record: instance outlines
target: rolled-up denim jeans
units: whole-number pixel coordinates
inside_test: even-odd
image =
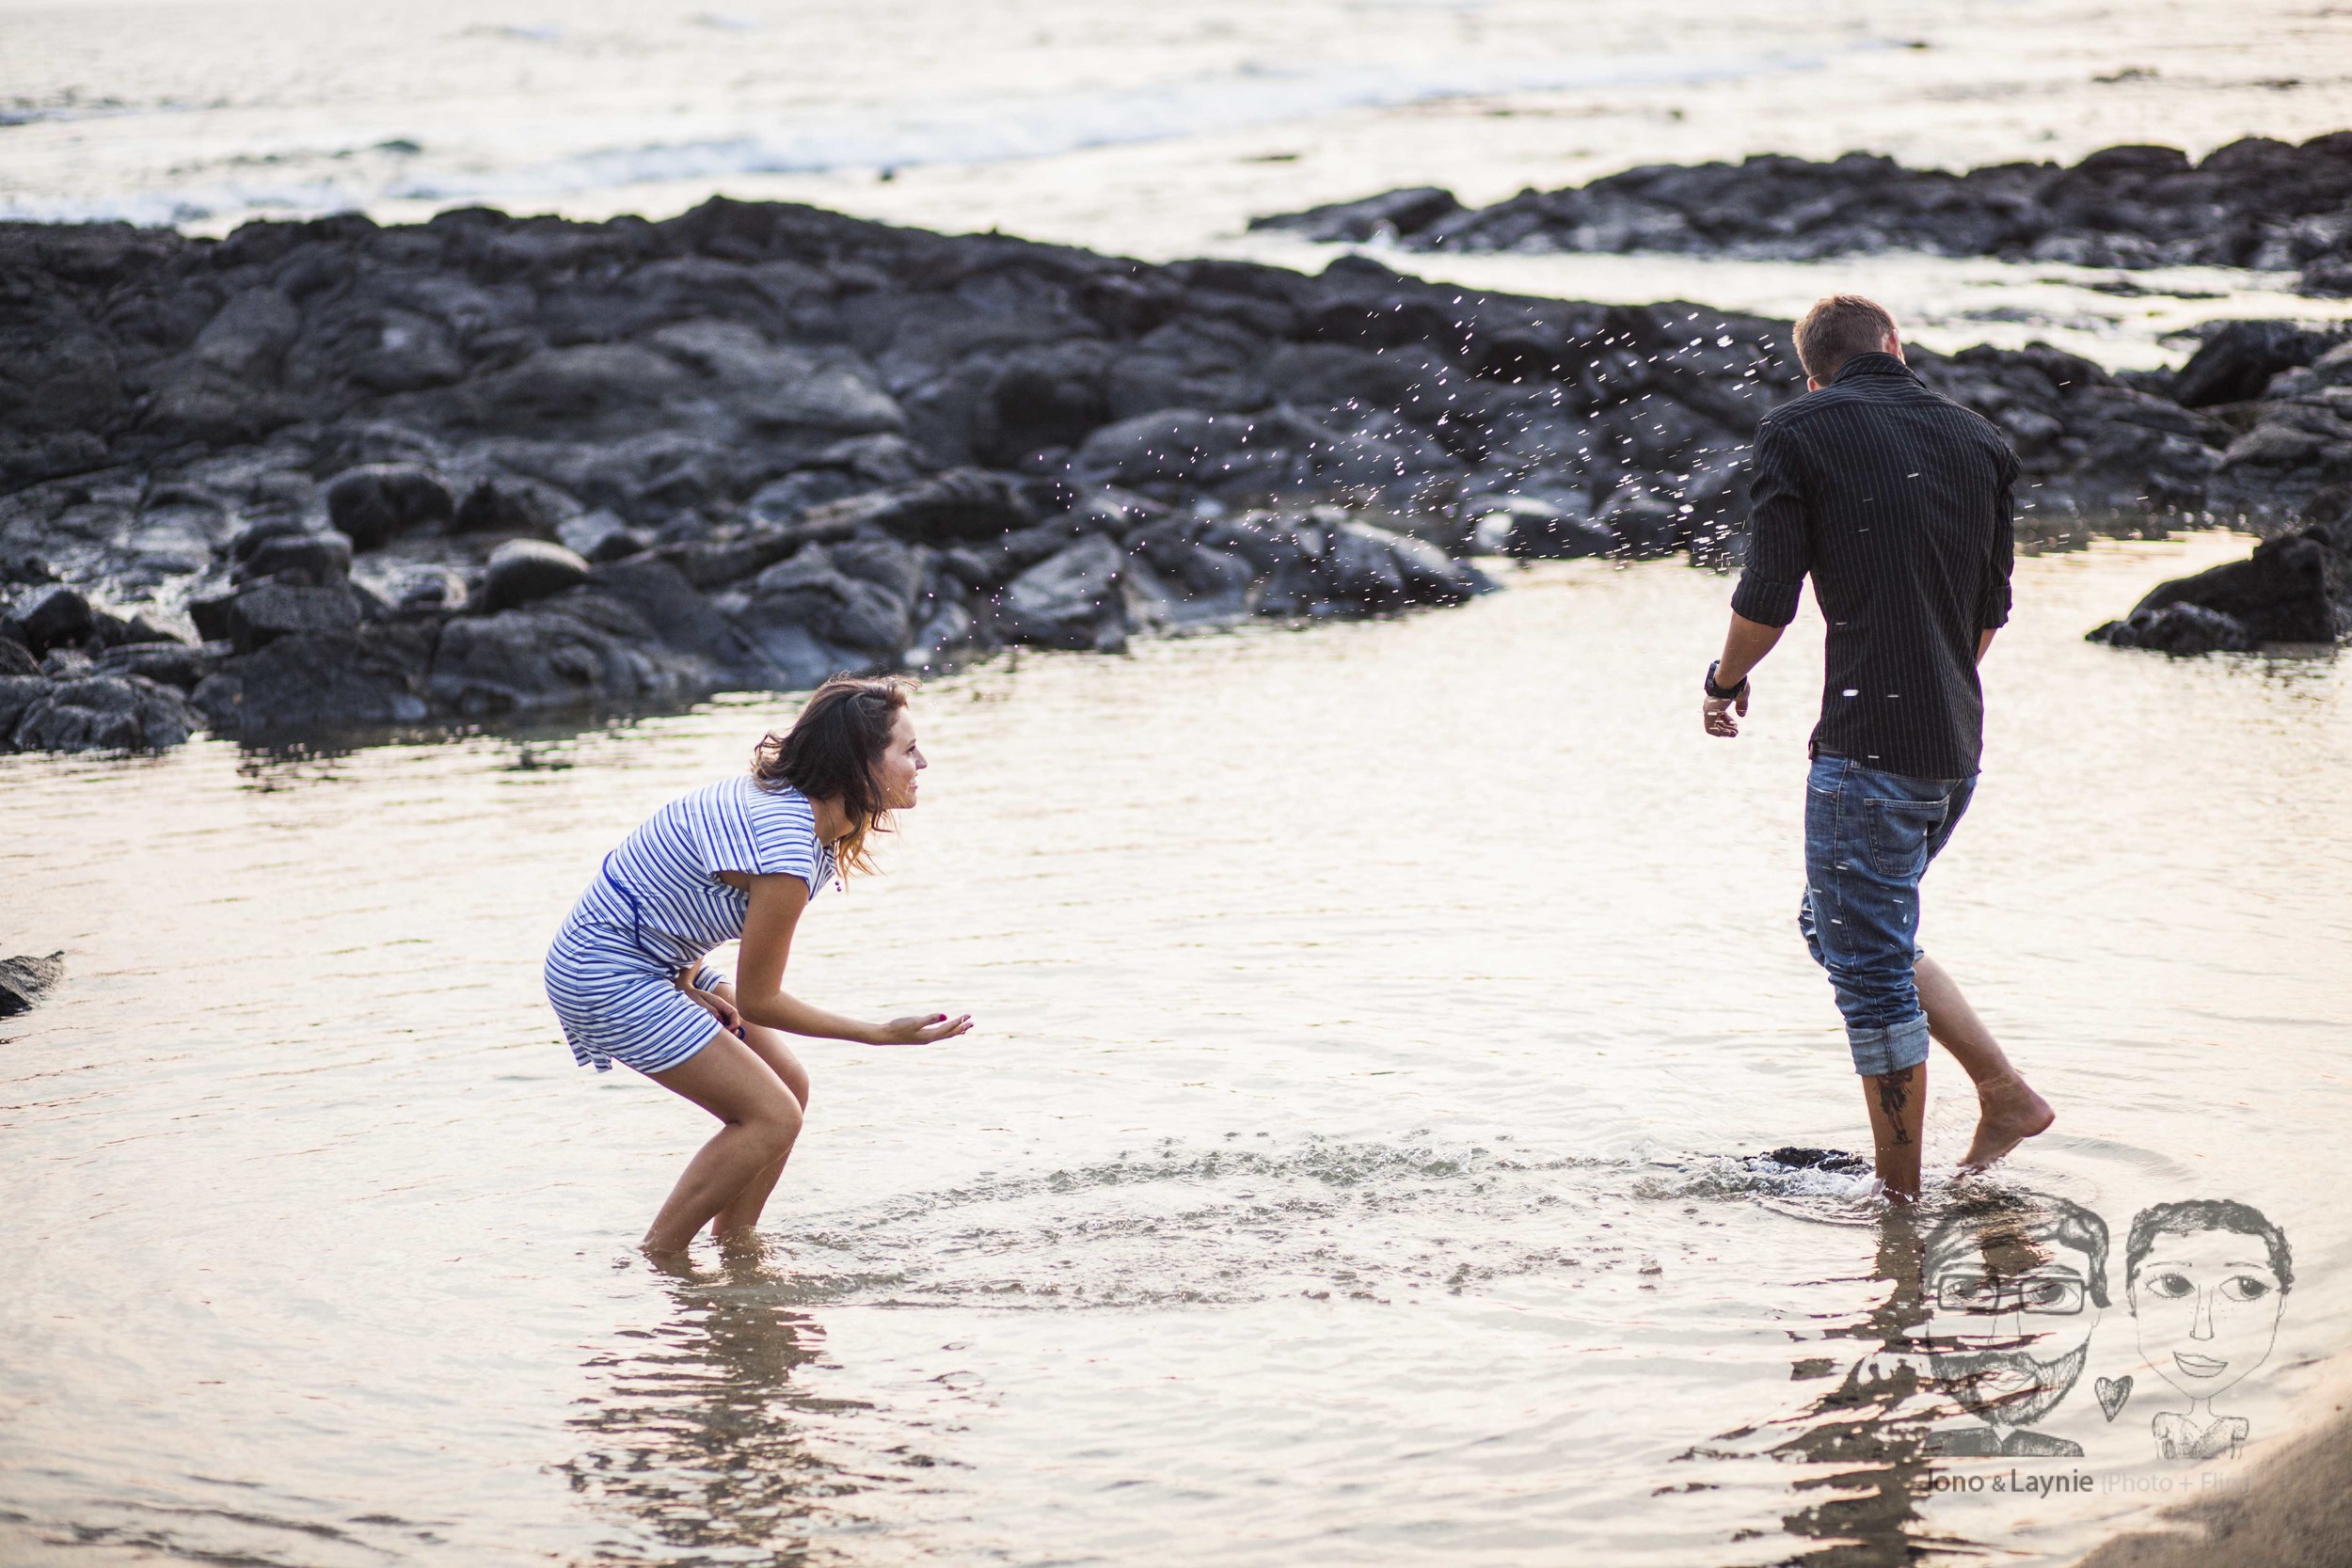
[[[1919,882],[1967,809],[1977,779],[1928,780],[1870,769],[1826,752],[1816,756],[1807,782],[1805,823],[1806,890],[1798,922],[1813,957],[1828,973],[1847,1030],[1857,1073],[1872,1077],[1916,1066],[1929,1055],[1929,1027],[1917,996],[1913,969],[1919,956]]]

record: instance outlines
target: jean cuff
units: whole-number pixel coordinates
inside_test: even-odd
[[[1923,1012],[1909,1021],[1890,1026],[1869,1028],[1848,1026],[1849,1038],[1857,1074],[1873,1077],[1915,1068],[1926,1060],[1930,1053],[1930,1031]]]

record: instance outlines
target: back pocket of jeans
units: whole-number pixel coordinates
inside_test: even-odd
[[[1916,880],[1925,871],[1930,842],[1942,826],[1949,807],[1946,800],[1916,800],[1866,797],[1865,809],[1868,831],[1868,848],[1873,867],[1882,877],[1900,880]]]

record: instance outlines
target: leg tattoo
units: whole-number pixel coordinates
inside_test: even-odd
[[[1875,1080],[1880,1108],[1892,1126],[1894,1142],[1898,1145],[1907,1145],[1913,1142],[1903,1123],[1903,1114],[1907,1106],[1914,1069],[1909,1068],[1878,1076]]]

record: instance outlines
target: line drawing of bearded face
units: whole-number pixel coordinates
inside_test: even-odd
[[[2070,1394],[2087,1366],[2090,1340],[2107,1300],[2106,1285],[2106,1227],[2097,1215],[2066,1200],[2034,1195],[1989,1195],[1965,1204],[1939,1226],[1928,1243],[1926,1260],[1931,1315],[1923,1326],[1931,1371],[1940,1386],[1970,1414],[1996,1428],[2017,1429],[2041,1421]]]
[[[2056,1407],[2074,1387],[2088,1362],[2089,1341],[2087,1333],[2073,1348],[2052,1360],[2041,1360],[2023,1351],[1931,1352],[1931,1365],[1939,1383],[1968,1412],[1994,1426],[2030,1427]]]

